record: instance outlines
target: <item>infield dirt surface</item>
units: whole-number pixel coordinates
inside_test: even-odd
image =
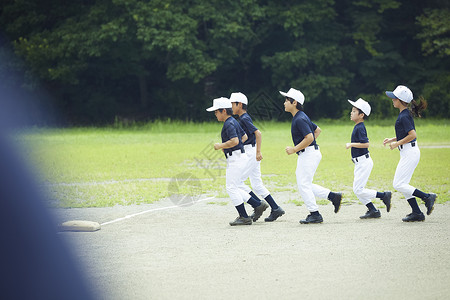
[[[405,200],[395,193],[393,197],[393,206],[389,214],[383,207],[381,219],[369,220],[360,220],[359,216],[365,213],[365,207],[359,204],[343,205],[336,215],[331,204],[318,207],[324,219],[324,224],[303,225],[298,222],[308,214],[305,206],[299,206],[283,201],[283,194],[273,196],[287,213],[273,223],[267,223],[263,220],[269,213],[269,208],[261,218],[250,226],[231,227],[227,224],[236,217],[236,211],[232,205],[207,204],[211,201],[229,201],[225,199],[202,201],[186,207],[177,207],[168,199],[147,205],[120,206],[109,208],[54,209],[58,222],[73,220],[86,220],[104,223],[138,213],[144,213],[104,225],[97,232],[60,232],[60,236],[68,242],[84,269],[88,280],[98,292],[100,299],[330,299],[450,299],[450,204],[436,204],[434,212],[423,222],[405,223],[400,220],[411,211]],[[422,211],[427,211],[421,202]]]

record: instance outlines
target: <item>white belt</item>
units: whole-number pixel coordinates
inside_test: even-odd
[[[355,163],[355,164],[362,161],[367,159],[370,158],[370,157],[369,153],[366,154],[358,157],[352,158],[353,163]]]
[[[415,142],[411,142],[398,146],[398,148],[400,151],[405,149],[414,147],[418,146],[417,141],[413,141]]]

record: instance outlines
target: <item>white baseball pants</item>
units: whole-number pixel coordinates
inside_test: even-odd
[[[372,170],[373,166],[373,161],[371,157],[366,158],[365,156],[357,157],[358,161],[353,161],[355,162],[354,173],[353,190],[358,199],[365,205],[372,201],[370,200],[376,197],[376,191],[371,189],[366,189],[365,187]]]
[[[393,185],[394,189],[402,193],[406,199],[410,199],[415,196],[412,195],[416,188],[410,185],[409,184],[415,169],[419,163],[420,157],[420,151],[416,141],[415,147],[411,147],[410,143],[403,145],[403,149],[400,150],[400,160],[397,166],[396,171],[394,176]]]
[[[239,186],[241,189],[249,193],[253,190],[257,194],[264,198],[266,198],[270,193],[264,185],[261,178],[261,172],[260,161],[256,161],[256,148],[251,145],[244,145],[245,152],[248,157],[247,165],[243,167],[242,180]],[[244,182],[248,179],[246,178],[250,178],[250,181],[252,188],[251,190]]]
[[[315,197],[327,199],[330,190],[322,187],[316,184],[312,183],[314,175],[322,157],[321,153],[319,149],[315,150],[314,146],[310,146],[306,148],[305,147],[305,151],[299,153],[297,161],[296,176],[298,187],[300,194],[304,201],[307,208],[310,212],[318,211],[318,208]]]
[[[245,201],[246,201],[251,197],[248,193],[240,188],[242,175],[242,167],[246,165],[248,158],[246,154],[241,152],[240,150],[235,150],[237,151],[233,151],[232,155],[227,158],[226,177],[226,190],[231,199],[234,206],[240,205]]]

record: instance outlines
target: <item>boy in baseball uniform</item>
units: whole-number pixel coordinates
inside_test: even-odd
[[[270,222],[274,221],[285,213],[283,209],[275,202],[270,193],[264,185],[261,178],[261,171],[260,164],[263,157],[261,153],[261,143],[262,139],[261,132],[254,125],[250,116],[247,112],[248,99],[242,92],[231,93],[230,100],[232,103],[233,113],[239,116],[239,123],[246,133],[248,138],[244,143],[245,152],[249,158],[247,164],[243,169],[243,176],[240,188],[244,190],[257,200],[258,198],[255,194],[244,182],[249,177],[252,188],[256,191],[256,193],[265,198],[261,201],[266,208],[270,205],[271,209],[271,213],[265,220],[266,222]],[[253,214],[253,221],[256,221],[260,216]]]
[[[213,99],[213,106],[207,109],[208,112],[214,111],[216,117],[219,122],[224,122],[221,134],[222,143],[218,143],[214,144],[214,150],[222,149],[227,160],[226,175],[226,189],[239,215],[234,221],[230,222],[230,226],[245,225],[252,225],[252,218],[248,216],[244,206],[244,200],[256,208],[254,213],[261,215],[263,211],[262,202],[255,199],[245,191],[239,188],[242,176],[242,166],[246,165],[248,159],[244,149],[243,142],[248,138],[244,131],[236,120],[232,116],[232,106],[230,100],[224,97]]]
[[[351,152],[352,160],[355,165],[354,170],[353,190],[358,199],[368,208],[367,212],[359,218],[363,219],[380,218],[381,214],[371,201],[374,198],[380,198],[386,206],[387,212],[390,212],[391,202],[391,197],[392,193],[390,191],[380,192],[365,188],[369,177],[373,167],[373,161],[368,151],[369,145],[369,141],[364,123],[365,118],[370,115],[371,109],[370,104],[361,98],[360,98],[355,102],[348,100],[348,101],[353,107],[349,118],[356,123],[355,124],[351,137],[351,143],[346,143],[346,149],[351,148]]]
[[[324,222],[322,216],[319,212],[315,197],[317,197],[330,200],[334,206],[334,212],[337,213],[340,209],[342,197],[342,193],[336,193],[332,192],[328,189],[312,183],[314,175],[322,157],[318,144],[316,143],[316,139],[319,135],[321,130],[317,125],[313,123],[303,111],[304,95],[298,90],[291,88],[287,93],[280,91],[280,94],[284,96],[285,100],[284,104],[286,112],[290,112],[293,116],[291,130],[294,147],[288,145],[285,150],[288,155],[296,153],[298,155],[296,173],[296,177],[299,191],[310,213],[305,219],[300,220],[300,224],[320,223]]]

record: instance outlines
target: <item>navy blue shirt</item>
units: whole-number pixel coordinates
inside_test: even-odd
[[[302,111],[298,111],[294,117],[293,118],[291,128],[292,139],[295,147],[297,145],[304,139],[304,137],[310,133],[314,134],[315,129],[316,131],[317,125],[312,122],[311,121],[307,115]],[[309,146],[313,145],[317,145],[316,143],[315,136],[313,141]],[[297,154],[299,153],[298,151]]]
[[[251,118],[248,113],[243,113],[239,118],[239,123],[242,128],[245,132],[247,134],[248,138],[244,143],[244,145],[255,145],[256,143],[255,131],[259,129],[254,126],[254,125]]]
[[[407,136],[409,131],[414,130],[415,130],[415,127],[413,118],[410,113],[408,109],[404,109],[398,116],[398,117],[395,124],[395,129],[397,141],[401,140]],[[416,141],[416,139],[415,139],[410,142]]]
[[[226,153],[230,153],[236,150],[240,150],[244,152],[243,148],[242,137],[245,133],[244,131],[239,124],[233,117],[229,117],[224,123],[221,133],[222,143],[224,143],[233,138],[237,137],[239,140],[239,144],[231,148],[225,149],[223,149],[225,154]]]
[[[369,141],[364,123],[365,122],[362,122],[355,125],[351,136],[351,142],[354,143],[368,143]],[[368,148],[361,148],[351,147],[351,152],[352,158],[358,157],[366,154],[369,153]]]

